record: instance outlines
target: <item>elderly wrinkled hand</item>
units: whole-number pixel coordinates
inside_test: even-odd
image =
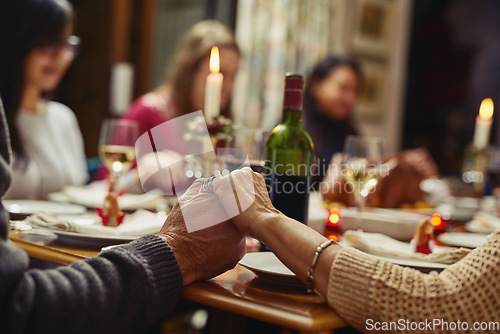
[[[174,253],[179,264],[182,273],[184,286],[194,281],[207,279],[215,276],[233,268],[246,252],[246,248],[245,239],[242,233],[228,220],[216,225],[190,233],[188,233],[180,204],[177,202],[171,211],[158,235],[168,242]],[[215,195],[201,191],[203,180],[199,179],[194,182],[179,201],[182,201],[196,211],[197,204],[205,200],[205,197]]]

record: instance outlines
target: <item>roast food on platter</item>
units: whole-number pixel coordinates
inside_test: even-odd
[[[399,154],[385,157],[377,183],[373,190],[366,197],[366,205],[370,207],[393,208],[427,208],[425,201],[425,194],[420,186],[421,182],[426,179],[438,176],[437,166],[426,149],[415,149],[403,151]],[[342,168],[339,168],[338,161],[334,155],[327,174],[320,185],[319,189],[322,196],[325,201],[339,203],[349,206],[356,206],[353,187],[348,183],[342,175]]]

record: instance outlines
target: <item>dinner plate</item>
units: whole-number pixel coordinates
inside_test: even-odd
[[[107,246],[120,244],[129,242],[135,240],[141,236],[121,236],[103,235],[85,234],[74,232],[62,231],[40,227],[33,227],[33,228],[51,232],[57,235],[58,237],[57,241],[62,243],[69,244],[77,246],[93,248],[99,248]]]
[[[480,246],[487,240],[487,235],[484,234],[474,233],[448,232],[449,233],[443,233],[438,236],[438,240],[448,245],[462,247],[471,248],[475,248]]]
[[[435,211],[448,219],[459,221],[467,221],[472,219],[474,215],[480,207],[480,201],[478,198],[466,197],[454,197],[450,203],[445,203],[438,205],[435,209]]]
[[[399,265],[413,268],[421,271],[426,272],[437,270],[442,270],[450,266],[447,264],[431,262],[405,259],[393,258],[368,254],[376,258],[390,262]]]
[[[482,234],[489,234],[495,231],[494,230],[494,229],[488,227],[482,226],[475,221],[474,220],[470,220],[472,221],[467,222],[464,226],[467,231],[470,232]]]
[[[250,270],[259,276],[260,278],[277,283],[301,287],[305,286],[303,282],[298,279],[296,275],[279,260],[273,252],[255,252],[253,253],[247,253],[239,262],[239,264]]]
[[[374,257],[378,259],[383,260],[402,266],[410,267],[419,270],[423,272],[438,271],[448,268],[449,264],[425,261],[424,260],[399,258],[386,256],[377,255],[362,251],[362,252],[366,254]],[[445,246],[440,246],[435,249],[435,252],[441,252],[449,248]],[[350,247],[356,249],[355,247],[347,246],[343,240],[338,243],[344,247]],[[410,244],[408,242],[408,249],[410,248]]]
[[[54,232],[58,237],[58,242],[79,246],[95,248],[101,248],[105,246],[120,244],[132,241],[144,235],[156,233],[161,227],[165,218],[159,214],[140,209],[133,214],[129,214],[125,217],[124,224],[117,229],[101,226],[101,219],[97,213],[92,211],[79,215],[57,215],[57,218],[62,221],[66,221],[81,226],[81,232],[64,231],[53,228],[48,228],[35,224],[31,224],[32,228]],[[30,218],[24,220],[29,223]],[[97,229],[91,227],[95,224]]]
[[[74,203],[89,208],[101,207],[104,201],[108,189],[106,184],[100,181],[97,181],[92,184],[84,186],[67,186],[60,192],[49,193],[48,197],[51,201],[58,202]],[[125,211],[134,211],[138,209],[156,210],[160,207],[165,206],[173,206],[178,199],[174,196],[162,196],[159,191],[151,191],[147,193],[137,194],[131,194],[127,193],[119,196],[118,201],[121,209]]]
[[[339,210],[339,216],[342,218],[340,227],[343,231],[348,230],[356,230],[360,229],[366,232],[385,234],[395,239],[406,241],[410,240],[413,236],[418,225],[423,220],[429,218],[429,215],[419,214],[396,209],[388,209],[370,208],[363,212],[361,222],[358,218],[360,213],[354,208],[343,208]],[[309,216],[308,225],[323,228],[328,214],[328,210],[321,208],[313,207],[309,206]],[[323,231],[316,228],[317,231],[321,232]]]
[[[22,219],[29,215],[42,211],[49,213],[58,215],[61,214],[83,214],[88,210],[83,206],[75,204],[63,203],[47,201],[31,200],[3,200],[2,203],[9,213],[12,220],[18,219]]]
[[[45,245],[50,243],[58,239],[58,236],[52,231],[47,230],[35,229],[31,228],[33,229],[26,230],[22,230],[20,234],[18,234],[18,237],[23,240],[40,245]]]
[[[354,230],[361,229],[365,232],[374,233],[381,233],[389,236],[397,240],[406,241],[410,240],[413,236],[420,222],[425,219],[429,219],[429,215],[424,215],[405,211],[398,209],[388,209],[374,208],[368,209],[361,214],[361,222],[359,222],[359,213],[357,209],[351,208],[346,208],[339,211],[342,218],[342,230]]]

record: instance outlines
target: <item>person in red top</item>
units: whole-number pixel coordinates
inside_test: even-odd
[[[240,52],[233,35],[227,27],[217,21],[208,20],[199,22],[186,32],[182,39],[168,72],[166,81],[154,90],[137,98],[123,116],[123,118],[138,121],[140,135],[167,121],[186,114],[203,109],[204,104],[205,84],[209,69],[210,51],[213,46],[217,46],[220,51],[220,71],[224,76],[220,106],[222,115],[230,119],[229,105],[235,77],[239,66]],[[189,154],[183,144],[182,136],[177,133],[171,132],[166,135],[170,147],[177,152],[184,155]],[[98,180],[105,178],[109,172],[102,165],[93,178]]]

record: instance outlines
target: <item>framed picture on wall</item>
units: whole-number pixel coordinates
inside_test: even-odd
[[[392,8],[393,4],[392,0],[356,0],[354,12],[354,23],[352,39],[352,48],[354,53],[368,54],[376,56],[386,56],[389,47],[392,17]]]
[[[368,119],[379,120],[384,114],[384,110],[386,107],[387,81],[387,66],[384,61],[380,61],[368,59],[359,59],[364,78],[363,84],[359,99],[355,109],[356,116],[363,119]]]

